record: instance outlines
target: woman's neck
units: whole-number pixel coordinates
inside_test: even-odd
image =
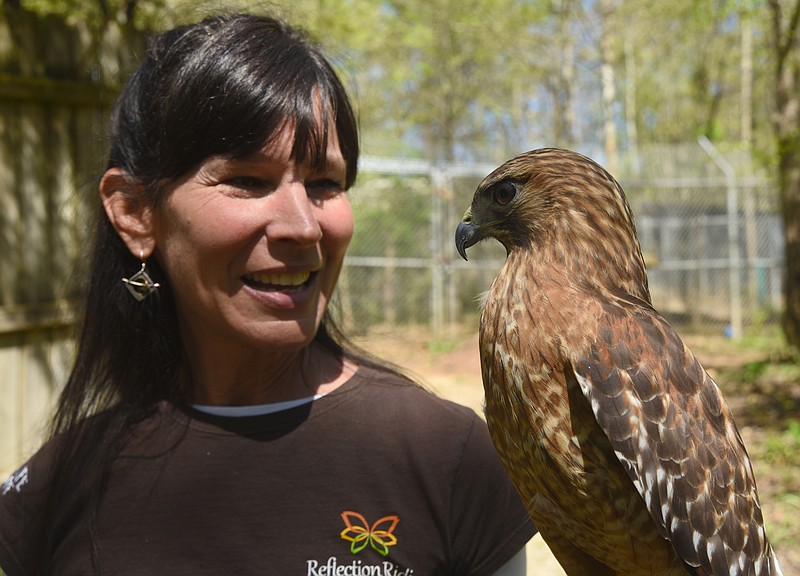
[[[189,353],[189,367],[187,375],[191,403],[218,406],[240,406],[272,403],[298,399],[330,392],[345,383],[356,370],[356,365],[350,360],[341,360],[328,350],[313,342],[301,350],[269,354],[262,351],[245,354],[233,361],[226,362],[212,361],[205,356],[193,357]]]

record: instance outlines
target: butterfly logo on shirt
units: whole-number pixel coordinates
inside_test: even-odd
[[[395,515],[389,515],[378,519],[371,526],[362,514],[352,511],[343,511],[341,516],[345,526],[340,535],[342,539],[350,542],[350,550],[353,555],[357,554],[369,546],[383,556],[388,556],[390,546],[396,545],[398,541],[393,532],[399,521],[399,517]]]

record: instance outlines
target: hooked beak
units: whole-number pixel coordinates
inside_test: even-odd
[[[455,235],[455,242],[457,250],[460,255],[465,261],[468,260],[466,253],[466,249],[478,242],[480,239],[478,226],[472,222],[471,210],[467,210],[462,221],[458,224]]]

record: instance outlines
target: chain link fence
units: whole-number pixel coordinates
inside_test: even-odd
[[[784,239],[775,186],[763,176],[753,175],[749,159],[732,152],[721,154],[706,141],[691,145],[649,148],[627,158],[617,173],[634,211],[655,307],[683,333],[739,337],[777,323],[782,306],[782,286]],[[350,194],[356,219],[356,233],[343,269],[338,299],[344,322],[352,334],[363,335],[376,328],[404,325],[428,325],[433,335],[440,335],[447,327],[476,321],[480,295],[488,289],[506,257],[504,250],[497,242],[485,242],[470,249],[470,262],[463,262],[456,253],[453,240],[455,228],[481,179],[496,167],[492,165],[433,164],[421,161],[363,158],[358,184]]]

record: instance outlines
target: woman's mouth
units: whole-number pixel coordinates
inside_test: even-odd
[[[242,277],[242,281],[247,285],[258,290],[289,292],[303,289],[309,284],[312,278],[317,272],[304,272],[259,273],[246,275]]]

